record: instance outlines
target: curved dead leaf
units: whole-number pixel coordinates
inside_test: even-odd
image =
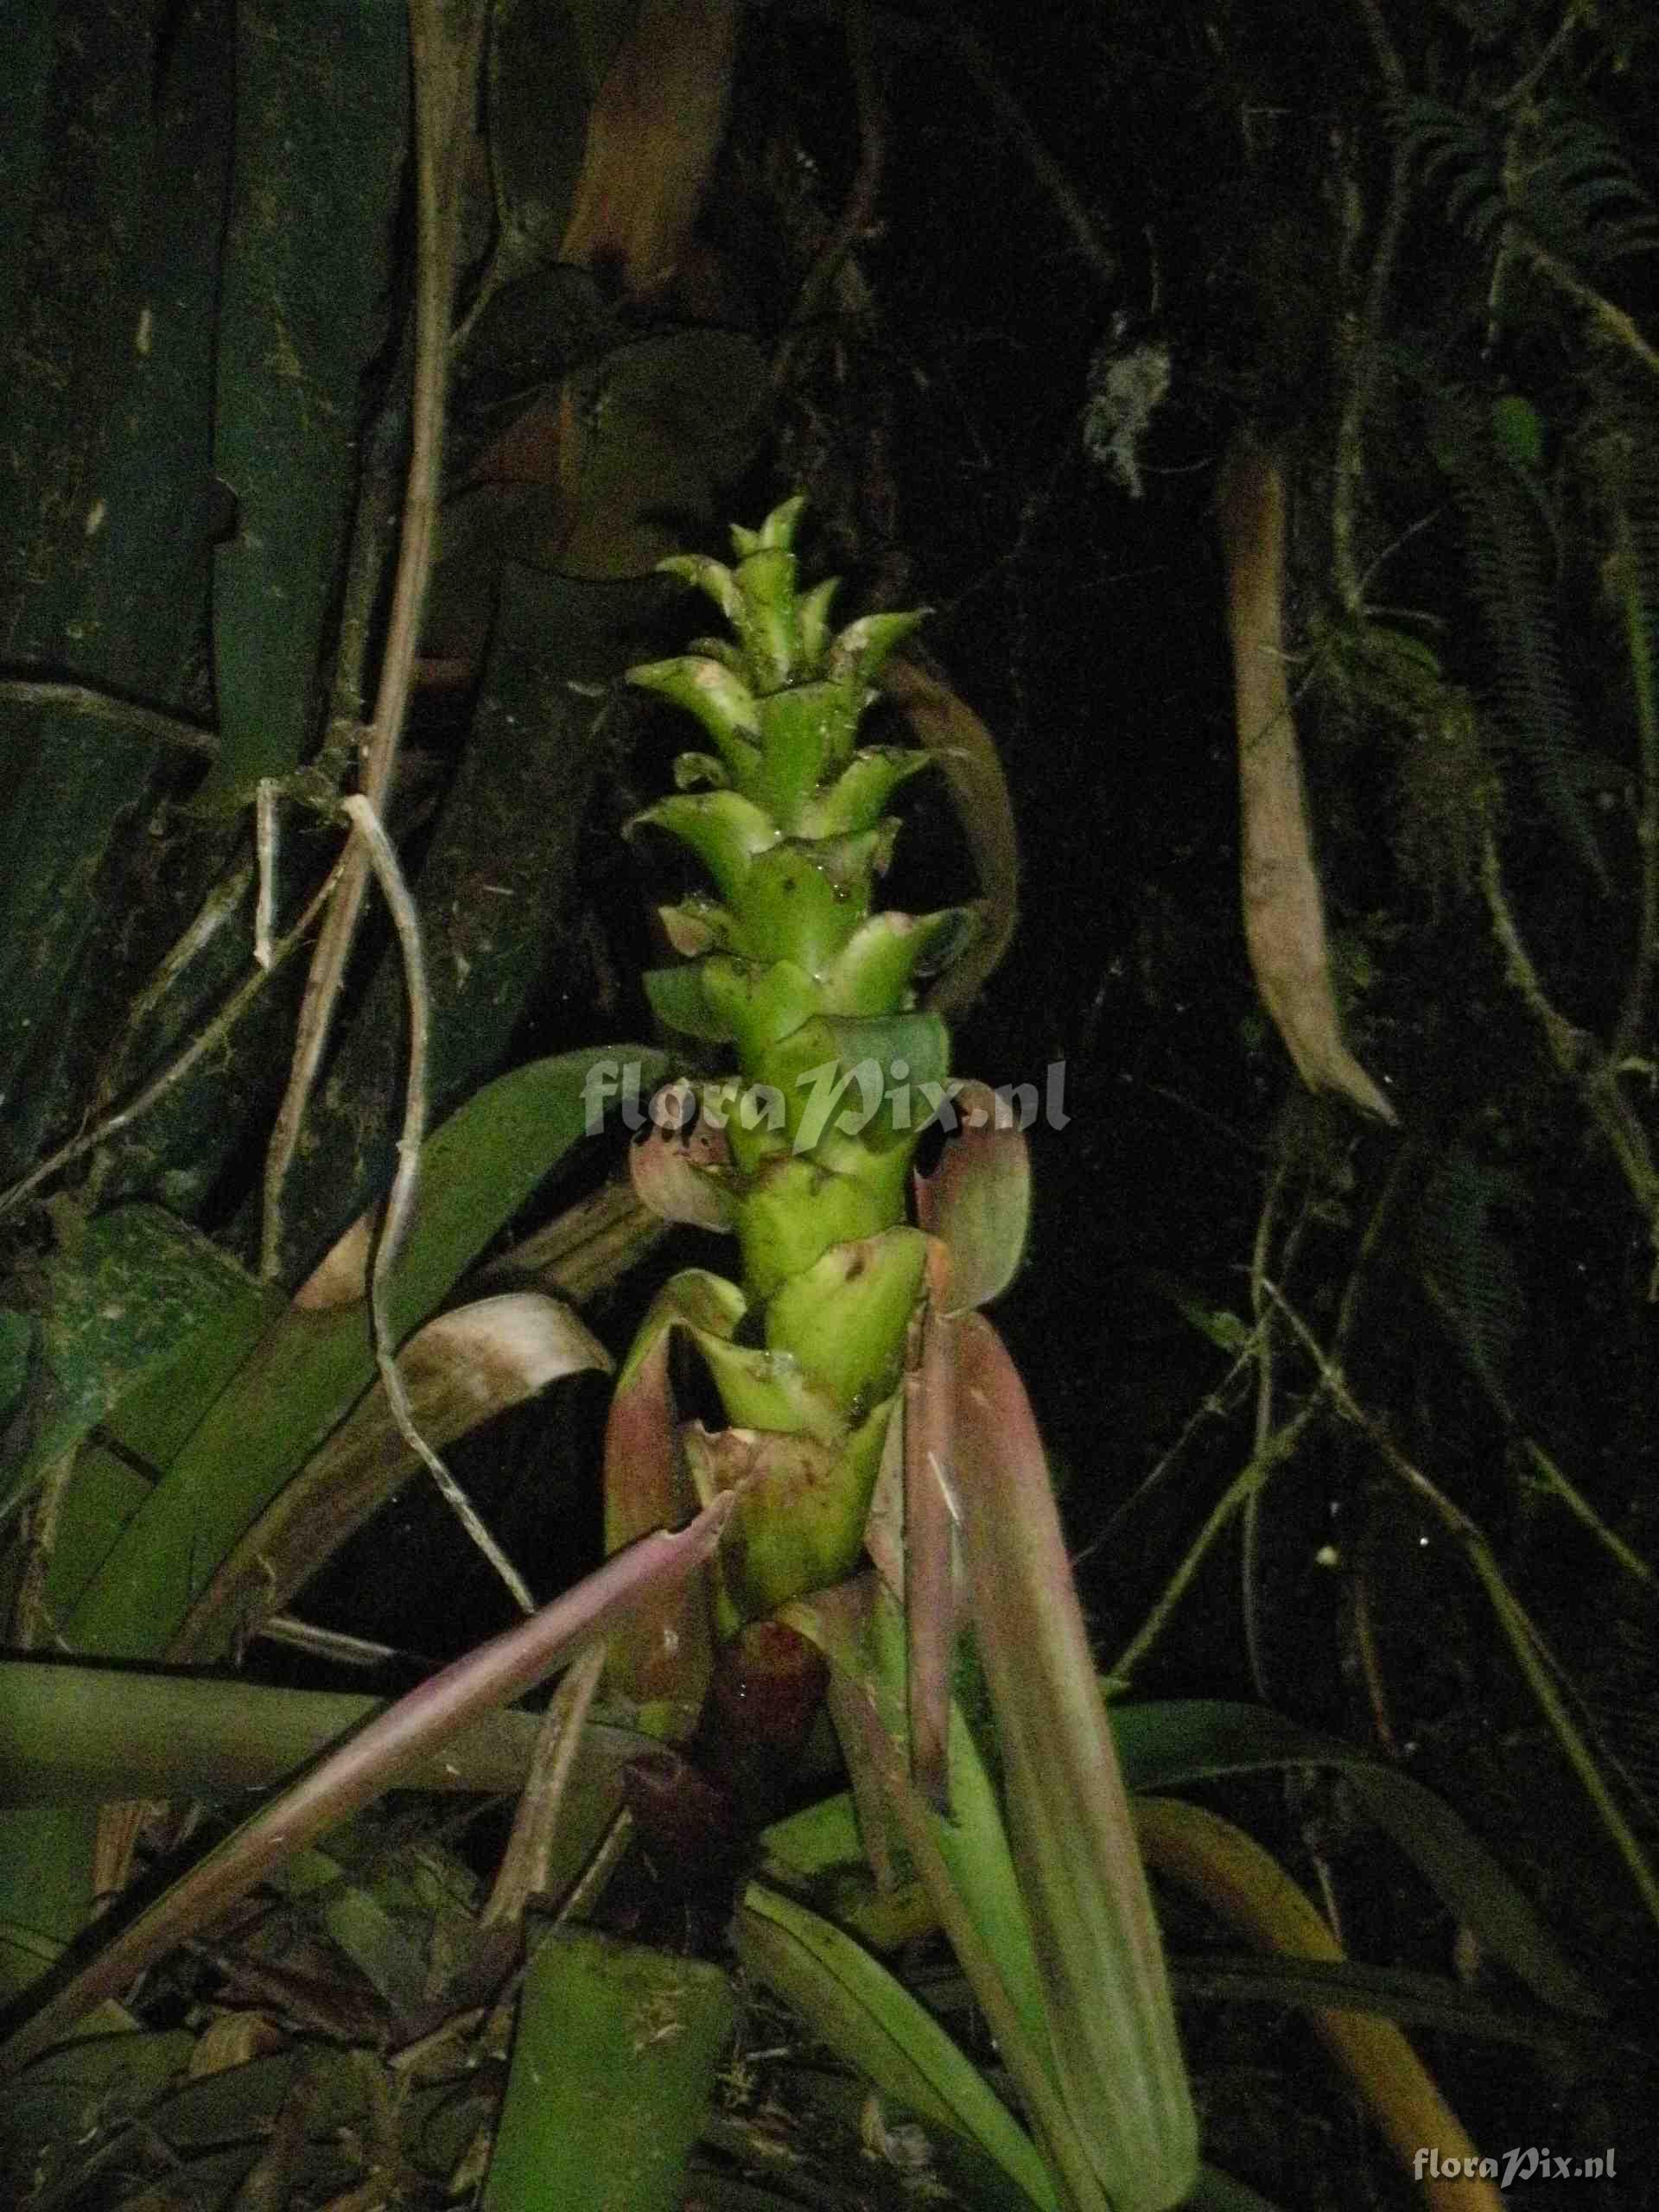
[[[653,1529],[680,1518],[692,1493],[682,1452],[669,1363],[674,1331],[664,1325],[642,1348],[637,1344],[613,1395],[604,1446],[605,1537],[607,1551],[613,1553]],[[672,1708],[680,1734],[688,1733],[701,1707],[712,1664],[712,1645],[705,1594],[694,1583],[644,1601],[613,1638],[607,1665],[608,1679],[622,1694],[642,1704],[665,1703]]]
[[[626,296],[636,298],[668,281],[685,255],[725,129],[739,12],[734,0],[645,0],[590,111],[583,165],[559,257],[563,262],[601,270]]]
[[[1028,1230],[1030,1203],[1029,1154],[1025,1138],[988,1085],[972,1079],[956,1084],[949,1107],[941,1109],[941,1124],[952,1132],[932,1177],[913,1177],[918,1225],[942,1243],[950,1255],[950,1279],[943,1309],[953,1315],[988,1304],[1005,1290],[1019,1268]]]
[[[696,1087],[683,1080],[665,1087],[653,1097],[647,1128],[630,1147],[629,1167],[633,1190],[640,1203],[660,1218],[719,1231],[731,1227],[731,1211],[723,1176],[730,1163],[730,1151],[722,1129],[699,1110]]]
[[[1261,1845],[1205,1807],[1150,1795],[1137,1799],[1133,1808],[1136,1836],[1149,1864],[1231,1924],[1258,1948],[1287,1957],[1338,1962],[1345,1955],[1328,1923],[1301,1889]],[[1476,2178],[1476,2147],[1399,2028],[1391,2020],[1334,2008],[1313,2015],[1314,2026],[1365,2101],[1403,2167],[1419,2178],[1428,2212],[1501,2212],[1502,2198],[1490,2181]],[[1428,2146],[1438,2152],[1441,2173],[1423,2176],[1420,2159]]]
[[[191,1608],[166,1652],[170,1661],[199,1662],[219,1657],[259,1621],[282,1610],[296,1592],[420,1465],[404,1440],[379,1382],[243,1535]],[[398,1363],[416,1427],[435,1449],[568,1375],[613,1364],[605,1347],[566,1306],[540,1293],[519,1291],[487,1297],[432,1319],[402,1348]]]
[[[926,1001],[930,1010],[944,1014],[961,1013],[971,1001],[1000,963],[1018,925],[1019,849],[1011,798],[995,741],[984,723],[950,689],[910,658],[887,660],[878,679],[881,691],[902,709],[918,742],[939,762],[979,880],[982,928],[976,939],[931,988]]]
[[[1365,1111],[1392,1124],[1397,1118],[1389,1100],[1350,1052],[1344,1039],[1331,978],[1320,889],[1314,863],[1287,680],[1282,615],[1286,541],[1286,504],[1282,473],[1275,457],[1242,437],[1234,446],[1223,476],[1218,505],[1221,533],[1228,562],[1241,801],[1241,888],[1246,944],[1260,995],[1303,1080],[1313,1090],[1338,1090]]]

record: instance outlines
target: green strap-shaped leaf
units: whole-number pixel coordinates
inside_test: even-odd
[[[67,1632],[75,1649],[111,1656],[146,1658],[161,1653],[187,1608],[251,1522],[366,1390],[374,1375],[374,1351],[364,1298],[315,1309],[296,1304],[284,1312],[169,1464],[78,1607]],[[415,1218],[387,1288],[385,1307],[391,1336],[400,1343],[446,1296],[461,1274],[575,1143],[601,1128],[604,1106],[633,1081],[645,1096],[666,1072],[662,1055],[640,1046],[616,1046],[530,1063],[489,1084],[432,1135],[423,1147]]]
[[[238,531],[214,562],[214,644],[222,752],[210,785],[214,796],[245,797],[259,776],[285,774],[303,757],[313,734],[320,658],[354,484],[358,397],[365,365],[381,344],[399,175],[407,138],[408,49],[404,10],[391,0],[371,0],[322,16],[290,0],[261,0],[238,11],[236,176],[219,324],[215,468],[238,499]]]
[[[270,1315],[275,1300],[201,1234],[155,1205],[136,1205],[116,1209],[91,1222],[48,1262],[46,1306],[40,1325],[40,1370],[28,1387],[39,1397],[39,1417],[30,1449],[0,1482],[0,1515],[25,1497],[43,1475],[143,1382],[150,1383],[158,1408],[194,1405],[198,1414],[228,1374],[216,1357],[227,1341],[238,1357]]]
[[[1570,2012],[1589,2016],[1603,2009],[1510,1877],[1451,1807],[1413,1777],[1341,1740],[1309,1730],[1266,1708],[1217,1700],[1177,1700],[1112,1708],[1112,1721],[1127,1783],[1132,1790],[1165,1789],[1235,1773],[1298,1764],[1338,1766],[1376,1823],[1389,1833],[1458,1916],[1546,2002]]]
[[[764,1883],[750,1882],[733,1924],[734,1944],[745,1967],[785,1997],[818,2035],[883,2092],[930,2121],[951,2128],[980,2145],[1017,2184],[1031,2205],[1058,2212],[1059,2199],[1038,2151],[976,2067],[938,2022],[877,1959],[836,1924]]]

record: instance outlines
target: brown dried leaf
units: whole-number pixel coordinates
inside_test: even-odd
[[[1391,1123],[1397,1119],[1391,1103],[1348,1049],[1344,1039],[1331,976],[1320,888],[1314,862],[1288,686],[1283,624],[1286,506],[1282,473],[1275,457],[1241,438],[1230,457],[1220,494],[1220,524],[1230,572],[1230,626],[1234,660],[1241,804],[1241,891],[1247,949],[1261,997],[1304,1082],[1312,1089],[1338,1090],[1370,1115]]]

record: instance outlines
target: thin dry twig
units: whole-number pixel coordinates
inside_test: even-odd
[[[379,813],[391,785],[406,712],[435,547],[440,493],[450,316],[454,289],[460,186],[486,8],[480,0],[447,9],[437,0],[410,0],[416,109],[418,240],[411,451],[396,581],[373,722],[363,744],[362,793]],[[367,847],[354,845],[316,950],[303,1003],[291,1071],[268,1154],[264,1190],[261,1273],[267,1281],[282,1273],[282,1196],[332,1025],[367,881]]]
[[[1525,943],[1504,887],[1496,836],[1489,824],[1483,834],[1480,880],[1495,934],[1505,957],[1507,977],[1537,1020],[1558,1070],[1575,1084],[1617,1162],[1659,1254],[1659,1177],[1646,1131],[1620,1086],[1618,1070],[1592,1036],[1576,1027],[1553,1005]],[[1659,1299],[1659,1261],[1657,1257],[1649,1291],[1649,1299]]]
[[[427,1469],[472,1541],[492,1565],[526,1617],[537,1610],[528,1586],[482,1521],[466,1493],[417,1427],[398,1365],[385,1309],[386,1289],[412,1215],[427,1119],[427,1064],[429,1028],[429,1005],[418,917],[392,846],[370,801],[359,793],[342,801],[391,910],[403,960],[410,1018],[410,1041],[404,1119],[397,1147],[397,1164],[379,1232],[370,1281],[370,1303],[376,1362],[398,1433]]]
[[[1510,235],[1514,243],[1535,268],[1593,316],[1605,334],[1635,356],[1649,371],[1659,375],[1659,352],[1643,338],[1634,319],[1595,288],[1586,283],[1569,264],[1516,226],[1511,226]]]
[[[1260,1398],[1252,1457],[1217,1503],[1152,1610],[1113,1668],[1109,1679],[1119,1688],[1127,1688],[1133,1671],[1164,1630],[1209,1549],[1236,1513],[1250,1514],[1272,1471],[1290,1454],[1323,1402],[1324,1382],[1288,1421],[1274,1430],[1263,1421]],[[1265,1271],[1265,1241],[1259,1233],[1251,1286],[1259,1319],[1222,1383],[1191,1416],[1180,1437],[1136,1492],[1137,1498],[1159,1479],[1205,1416],[1227,1413],[1251,1364],[1264,1360],[1273,1305],[1279,1296]],[[1357,1314],[1360,1292],[1404,1181],[1405,1151],[1397,1156],[1369,1223],[1340,1304],[1334,1342],[1338,1350],[1347,1341]],[[1286,1246],[1289,1253],[1306,1217],[1294,1226]]]
[[[1264,1288],[1278,1208],[1289,1175],[1291,1159],[1287,1148],[1269,1180],[1257,1221],[1250,1266],[1251,1307],[1255,1323],[1252,1339],[1256,1348],[1256,1384],[1251,1459],[1258,1459],[1273,1432],[1274,1349],[1269,1309]],[[1260,1586],[1260,1535],[1263,1485],[1253,1486],[1244,1503],[1241,1534],[1241,1607],[1248,1663],[1256,1694],[1265,1704],[1271,1701],[1257,1595]],[[1291,1240],[1287,1240],[1285,1264],[1288,1268]]]
[[[1104,290],[1115,290],[1122,275],[1118,257],[1103,240],[1079,194],[1009,90],[979,38],[972,31],[957,30],[949,39],[966,71],[1038,179],[1048,193],[1081,254]]]
[[[213,729],[171,712],[165,712],[78,682],[15,677],[0,678],[0,696],[25,707],[67,708],[78,714],[111,724],[130,734],[143,737],[207,763],[218,759],[219,738]]]
[[[1345,1419],[1366,1435],[1387,1466],[1439,1520],[1459,1546],[1491,1605],[1494,1616],[1552,1732],[1623,1859],[1648,1912],[1659,1924],[1659,1880],[1644,1849],[1609,1789],[1585,1735],[1568,1708],[1567,1696],[1578,1694],[1535,1620],[1510,1588],[1485,1531],[1395,1445],[1383,1427],[1353,1397],[1344,1376],[1295,1310],[1274,1285],[1266,1286],[1319,1371],[1321,1390]]]
[[[800,286],[793,315],[775,353],[772,371],[772,389],[779,391],[786,383],[804,334],[824,314],[835,281],[851,251],[874,224],[886,161],[887,121],[876,67],[868,10],[860,0],[852,0],[846,11],[845,38],[857,104],[860,146],[858,164],[841,213]]]
[[[563,1677],[544,1716],[509,1840],[488,1900],[480,1916],[480,1926],[518,1923],[529,1897],[545,1893],[549,1882],[552,1846],[589,1707],[603,1673],[608,1646],[601,1642],[575,1662]]]
[[[255,803],[255,845],[257,874],[253,948],[253,957],[258,967],[270,968],[274,919],[279,827],[276,811],[277,785],[275,779],[261,778],[257,787]]]
[[[0,1194],[0,1217],[16,1208],[45,1182],[142,1117],[179,1085],[202,1058],[223,1043],[238,1020],[305,939],[333,893],[345,862],[341,856],[289,931],[271,946],[270,966],[255,970],[214,1018],[172,1060],[124,1107],[105,1117],[35,1166],[26,1176]]]
[[[1212,1510],[1143,1623],[1105,1677],[1109,1692],[1116,1695],[1129,1686],[1135,1669],[1161,1634],[1211,1546],[1251,1495],[1267,1481],[1274,1468],[1288,1457],[1321,1406],[1321,1395],[1315,1392],[1236,1476]]]
[[[112,1073],[153,1031],[163,1002],[198,957],[236,914],[254,880],[255,861],[248,856],[238,861],[209,887],[195,916],[159,963],[150,980],[130,1004],[123,1034],[105,1057],[93,1096],[94,1115],[106,1107],[112,1094]]]
[[[1410,200],[1411,165],[1403,149],[1396,153],[1358,327],[1347,348],[1349,364],[1332,461],[1332,550],[1333,575],[1344,610],[1351,620],[1362,620],[1364,613],[1364,581],[1360,575],[1357,549],[1357,509],[1363,475],[1365,423],[1371,406],[1382,357],[1381,337],[1395,264]]]

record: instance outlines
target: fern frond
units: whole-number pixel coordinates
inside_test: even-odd
[[[1515,1210],[1524,1203],[1524,1189],[1513,1172],[1490,1166],[1460,1147],[1441,1162],[1426,1188],[1413,1225],[1413,1243],[1421,1280],[1462,1357],[1505,1421],[1512,1419],[1507,1386],[1510,1367],[1525,1329],[1526,1303],[1514,1252],[1497,1217],[1501,1209]]]
[[[1659,217],[1613,133],[1598,120],[1552,104],[1539,111],[1512,200],[1516,217],[1564,257],[1588,269],[1659,248]]]
[[[1600,121],[1553,102],[1497,123],[1427,95],[1414,94],[1395,102],[1392,114],[1404,157],[1425,188],[1438,185],[1445,191],[1446,219],[1495,256],[1510,232],[1586,273],[1630,255],[1659,250],[1659,215],[1614,134]]]
[[[1644,1033],[1649,995],[1659,958],[1659,454],[1656,454],[1649,414],[1624,374],[1603,361],[1592,375],[1590,416],[1584,443],[1589,470],[1599,493],[1607,548],[1602,571],[1604,585],[1623,632],[1640,766],[1642,888],[1635,962],[1612,1055],[1615,1061],[1637,1048]]]
[[[1471,583],[1484,618],[1496,659],[1496,688],[1504,729],[1525,759],[1555,820],[1605,888],[1608,880],[1584,797],[1585,785],[1594,780],[1594,764],[1580,741],[1573,697],[1561,664],[1554,607],[1554,545],[1540,497],[1520,474],[1493,433],[1490,410],[1473,393],[1459,391],[1441,395],[1433,408],[1436,454],[1448,476],[1464,522]]]
[[[1468,230],[1483,245],[1488,244],[1506,214],[1501,145],[1483,119],[1471,117],[1455,105],[1424,94],[1411,94],[1392,103],[1392,113],[1402,156],[1425,188],[1441,183],[1446,194],[1446,214],[1454,226]]]

